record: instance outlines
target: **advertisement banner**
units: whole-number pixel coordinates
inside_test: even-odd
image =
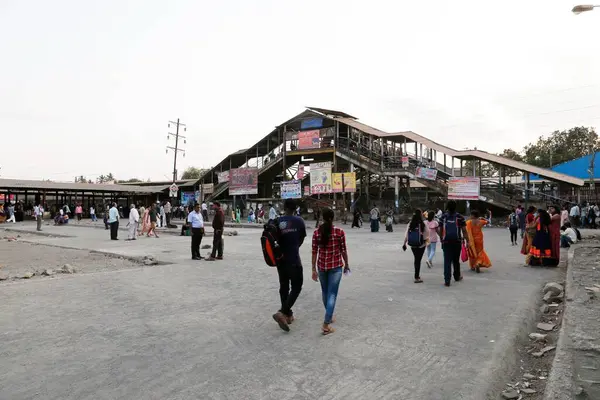
[[[407,156],[403,156],[401,159],[402,164],[402,168],[408,168],[409,166],[409,158]]]
[[[314,163],[310,164],[310,172],[311,194],[324,194],[332,192],[331,166],[331,162],[323,162],[321,163]]]
[[[202,191],[204,195],[208,194],[212,194],[214,191],[214,184],[212,183],[208,183],[210,184],[202,184]]]
[[[297,179],[300,180],[302,180],[304,177],[304,165],[300,164],[299,165],[297,175]]]
[[[218,178],[218,183],[228,182],[229,180],[229,175],[230,177],[229,171],[222,171],[224,172],[220,172],[217,174]]]
[[[416,169],[416,173],[415,175],[419,178],[425,179],[428,180],[436,180],[437,174],[437,170],[435,169],[421,167],[417,167]]]
[[[344,185],[344,192],[349,193],[357,192],[356,191],[356,176],[355,172],[345,172],[347,173],[343,173]]]
[[[178,186],[174,183],[170,185],[169,190],[169,197],[177,197],[178,190]]]
[[[320,147],[320,140],[319,142],[320,130],[313,130],[307,131],[298,132],[298,150],[309,149],[316,149]]]
[[[291,181],[282,182],[281,187],[281,199],[294,199],[302,197],[301,184],[300,180],[293,180]]]
[[[450,177],[448,183],[448,200],[478,200],[480,193],[480,177]]]
[[[354,172],[350,173],[349,172],[345,173],[332,173],[332,193],[352,192],[356,192],[356,180]]]
[[[239,168],[237,169],[233,169],[229,171],[230,175],[229,180],[229,195],[258,194],[258,168]]]
[[[310,185],[309,187],[308,185],[304,187],[304,196],[306,196],[307,197],[311,195],[310,190]]]
[[[181,204],[185,206],[192,205],[197,201],[196,197],[194,192],[181,192]]]

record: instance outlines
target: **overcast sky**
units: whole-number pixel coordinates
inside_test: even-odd
[[[600,9],[576,16],[569,11],[575,3],[559,0],[481,2],[476,0],[385,1],[345,0],[234,0],[220,1],[186,0],[19,1],[0,0],[0,87],[1,177],[68,180],[80,174],[90,178],[111,172],[118,178],[169,179],[172,175],[172,153],[165,155],[167,120],[179,118],[188,125],[186,155],[179,164],[180,173],[188,166],[210,167],[232,152],[252,145],[276,126],[310,106],[344,110],[363,122],[386,131],[412,130],[454,148],[475,147],[496,153],[508,147],[519,148],[543,134],[577,125],[600,126]]]

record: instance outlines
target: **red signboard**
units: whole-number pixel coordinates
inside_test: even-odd
[[[258,194],[258,168],[239,168],[239,169],[230,169],[229,188],[229,195]]]
[[[298,150],[309,149],[316,149],[320,147],[320,139],[319,141],[320,134],[320,130],[313,130],[309,131],[303,131],[298,133]]]

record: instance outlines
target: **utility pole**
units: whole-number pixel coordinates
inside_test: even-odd
[[[169,121],[168,125],[169,129],[172,124],[176,126],[176,133],[167,132],[167,139],[169,140],[171,136],[175,137],[175,147],[169,146],[166,147],[166,153],[168,154],[169,149],[173,151],[174,153],[173,179],[174,184],[177,180],[177,156],[179,152],[183,152],[183,157],[185,157],[185,150],[180,148],[179,147],[179,138],[183,139],[185,145],[186,143],[186,137],[179,134],[180,126],[183,127],[184,133],[186,130],[186,125],[180,122],[179,117],[176,122]]]

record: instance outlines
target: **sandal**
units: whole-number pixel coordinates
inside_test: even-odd
[[[335,332],[335,329],[332,327],[328,325],[324,325],[322,328],[322,334],[325,335],[323,336],[328,335],[332,333]]]

